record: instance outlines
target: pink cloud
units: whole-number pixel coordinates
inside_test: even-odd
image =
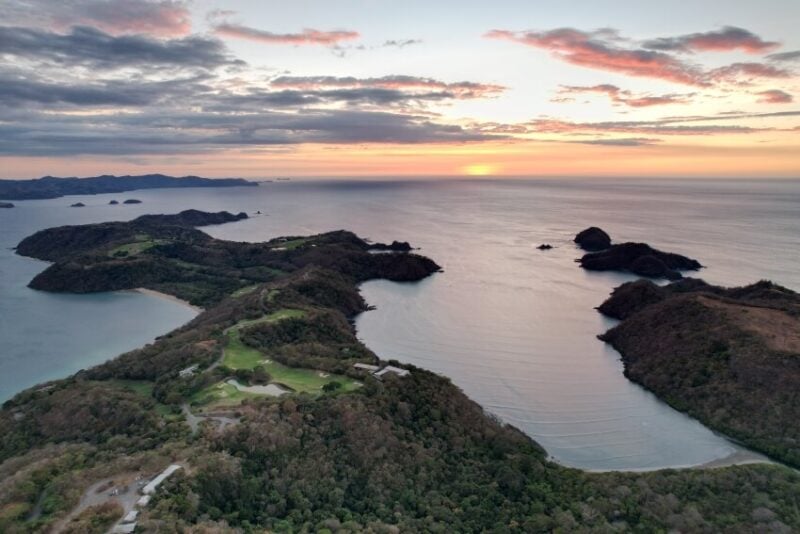
[[[781,90],[774,89],[755,93],[760,96],[758,102],[762,103],[777,104],[792,103],[794,100],[792,95]]]
[[[759,54],[769,52],[780,46],[778,42],[767,41],[747,30],[739,27],[726,26],[716,31],[689,34],[676,37],[654,39],[644,43],[644,48],[666,51],[695,52],[721,52],[738,50],[752,54]]]
[[[671,54],[657,50],[638,48],[623,48],[623,43],[629,42],[608,30],[586,32],[570,28],[562,28],[548,31],[515,32],[503,30],[493,30],[484,35],[488,38],[506,40],[549,51],[556,58],[574,65],[632,76],[658,79],[688,85],[707,87],[727,83],[746,85],[756,78],[788,78],[793,74],[788,70],[764,63],[741,62],[710,70],[705,70],[696,65],[686,62]],[[768,50],[778,44],[764,41],[743,30],[745,36],[729,28],[716,33],[700,34],[675,39],[686,41],[683,46],[693,50]],[[666,50],[682,50],[663,39],[644,44],[653,48],[659,47]],[[666,102],[646,97],[637,103],[641,106]]]
[[[766,78],[781,79],[791,77],[791,73],[785,69],[762,63],[745,62],[743,63],[736,63],[723,67],[712,70],[708,73],[709,78],[715,81],[721,82],[748,83],[748,81],[757,78]]]
[[[319,45],[328,46],[337,44],[344,41],[354,40],[361,36],[358,32],[345,30],[325,31],[313,29],[305,29],[299,33],[280,34],[231,23],[222,23],[214,27],[214,31],[217,35],[250,40],[263,43],[272,44],[307,45]]]
[[[541,32],[532,31],[526,32],[514,32],[502,30],[494,30],[485,34],[487,38],[507,40],[550,51],[557,58],[574,65],[642,77],[655,78],[683,84],[700,86],[707,85],[702,72],[690,65],[668,54],[651,50],[637,49],[625,49],[602,40],[603,34],[582,32],[568,27],[554,30]]]
[[[684,125],[661,121],[639,121],[582,123],[548,118],[535,120],[528,123],[531,132],[570,135],[585,135],[603,133],[619,133],[643,135],[692,135],[747,134],[766,130],[743,126],[693,125]]]
[[[178,0],[127,0],[123,1],[103,0],[65,0],[57,2],[46,0],[10,0],[7,6],[4,6],[6,21],[24,25],[42,26],[51,29],[63,30],[75,26],[92,26],[114,35],[135,33],[163,37],[171,37],[185,35],[191,32],[191,16],[186,2]]]
[[[692,95],[688,94],[681,95],[677,94],[657,95],[635,95],[631,91],[623,90],[614,85],[606,84],[591,86],[562,86],[558,93],[561,95],[569,95],[587,93],[595,93],[607,95],[611,101],[617,104],[638,108],[672,104],[687,103]]]
[[[371,88],[409,90],[438,90],[450,92],[457,98],[482,98],[495,96],[505,91],[506,87],[499,85],[464,81],[460,82],[449,83],[430,78],[402,75],[391,75],[381,77],[365,78],[324,76],[282,76],[271,81],[271,87],[285,89],[318,90],[334,88]]]

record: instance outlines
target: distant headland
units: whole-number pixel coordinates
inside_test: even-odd
[[[258,186],[258,183],[239,178],[227,178],[213,179],[194,176],[174,177],[161,174],[149,174],[134,176],[127,175],[123,176],[106,175],[82,178],[74,177],[60,177],[46,176],[38,179],[26,180],[0,180],[0,199],[9,200],[51,199],[71,195],[87,195],[122,192],[145,189],[215,187]]]

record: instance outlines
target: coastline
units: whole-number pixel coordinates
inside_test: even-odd
[[[759,464],[778,465],[788,467],[785,464],[773,461],[764,455],[755,451],[745,449],[741,449],[726,457],[720,458],[706,463],[691,467],[691,469],[703,470],[727,467],[741,465]]]
[[[160,298],[172,301],[172,302],[180,304],[191,309],[199,314],[205,311],[205,309],[201,307],[192,304],[187,301],[183,300],[171,295],[158,291],[146,288],[140,288],[142,287],[129,290],[131,291],[146,295]]]

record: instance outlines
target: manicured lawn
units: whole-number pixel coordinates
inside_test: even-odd
[[[292,309],[283,309],[260,318],[242,321],[230,328],[227,333],[228,338],[224,354],[223,365],[232,369],[252,369],[261,362],[264,358],[263,354],[259,351],[249,347],[241,342],[239,331],[243,328],[257,324],[267,322],[276,322],[284,319],[293,318],[300,318],[305,316],[306,312],[302,310]]]
[[[122,245],[113,249],[109,253],[110,256],[118,256],[116,255],[130,256],[139,254],[159,244],[162,244],[168,242],[165,240],[146,239]]]
[[[286,319],[305,317],[306,311],[294,309],[283,309],[260,318],[240,322],[228,329],[226,346],[224,352],[223,365],[231,369],[253,369],[257,366],[263,366],[272,378],[271,382],[285,386],[297,392],[322,393],[322,387],[331,382],[339,382],[342,386],[338,391],[352,391],[360,387],[360,383],[346,376],[330,374],[311,369],[289,367],[271,360],[258,350],[246,345],[241,341],[240,329],[264,322],[274,322]],[[205,389],[194,396],[193,401],[200,403],[209,403],[231,405],[236,404],[245,398],[259,395],[240,391],[224,382]]]
[[[223,365],[231,369],[253,369],[264,357],[262,353],[257,350],[244,345],[241,341],[238,329],[231,329],[228,333],[228,338],[224,353]]]
[[[306,316],[306,312],[304,310],[290,309],[283,309],[256,319],[241,321],[232,327],[229,332],[237,331],[256,324],[265,323],[271,323],[290,318],[302,318]]]
[[[325,373],[317,370],[302,368],[297,368],[289,367],[274,361],[265,362],[260,363],[270,375],[272,378],[272,382],[286,386],[298,392],[317,393],[322,392],[322,387],[331,382],[339,382],[342,386],[338,391],[352,391],[360,387],[360,383],[346,376]]]
[[[219,382],[200,391],[194,395],[191,400],[191,404],[205,405],[207,407],[211,407],[234,406],[240,404],[244,399],[260,397],[260,395],[239,390],[234,386],[225,382]]]

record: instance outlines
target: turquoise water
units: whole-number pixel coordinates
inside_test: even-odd
[[[47,263],[18,256],[10,249],[24,237],[40,229],[57,225],[96,222],[121,216],[120,210],[101,207],[85,211],[67,207],[71,198],[52,201],[15,202],[17,208],[0,210],[0,294],[0,403],[19,391],[45,381],[64,377],[107,360],[119,354],[139,347],[187,322],[197,314],[191,308],[168,300],[131,292],[120,292],[86,295],[52,294],[31,290],[25,286]]]
[[[560,463],[588,469],[648,469],[697,465],[730,455],[738,448],[625,379],[617,353],[594,337],[614,324],[593,310],[616,285],[630,278],[610,273],[585,273],[572,262],[579,256],[570,239],[578,230],[593,224],[605,227],[618,240],[645,240],[658,247],[699,259],[707,268],[699,274],[714,284],[745,284],[765,277],[794,289],[800,290],[800,182],[722,182],[581,180],[524,182],[274,182],[258,189],[164,190],[135,193],[145,204],[121,208],[104,206],[112,196],[18,202],[19,207],[0,214],[3,219],[16,218],[17,230],[9,233],[4,225],[2,243],[18,241],[34,228],[188,209],[258,211],[265,215],[205,230],[218,238],[255,242],[280,235],[303,234],[346,228],[377,241],[408,240],[444,267],[444,271],[416,285],[375,281],[363,285],[365,299],[378,308],[356,319],[360,338],[383,358],[395,358],[450,376],[470,396],[492,413],[530,434]],[[62,297],[44,295],[21,288],[42,265],[0,251],[0,307],[3,319],[0,335],[10,351],[0,355],[4,381],[6,371],[28,376],[28,383],[37,372],[3,362],[26,348],[30,334],[39,337],[44,347],[61,347],[71,331],[38,327],[30,312],[5,320],[10,310],[39,309],[55,325],[70,316],[76,324],[91,324],[70,350],[58,353],[72,364],[75,355],[93,352],[98,334],[107,328],[127,329],[118,322],[127,317],[125,300],[133,295]],[[140,295],[143,308],[138,314],[153,328],[150,336],[165,332],[180,321],[164,307],[171,304]],[[87,299],[108,299],[120,305],[120,314],[81,319]],[[161,308],[176,323],[154,325],[150,314]],[[46,363],[53,361],[49,354],[31,350],[27,358]],[[546,252],[536,250],[538,244],[548,242],[557,248]],[[77,210],[63,207],[81,200],[88,208]],[[4,275],[9,261],[15,273],[13,281]],[[8,307],[8,295],[18,292],[17,303]],[[28,384],[10,377],[7,384]]]

